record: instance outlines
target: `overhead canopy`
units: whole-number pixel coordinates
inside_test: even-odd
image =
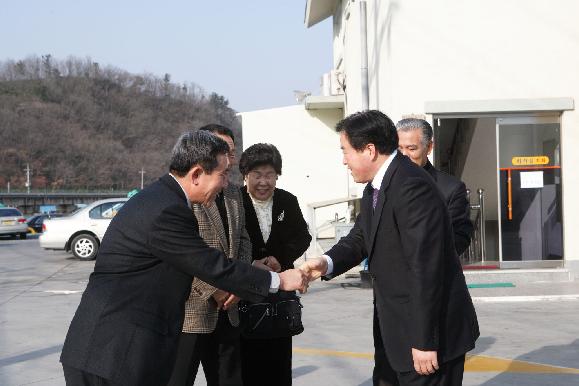
[[[345,102],[345,95],[333,95],[331,96],[309,96],[305,98],[304,104],[306,110],[311,110],[334,109],[343,109]]]
[[[307,0],[305,14],[305,26],[308,28],[333,15],[335,8],[339,1],[340,0]]]
[[[425,113],[434,115],[455,114],[466,114],[499,113],[555,111],[565,111],[574,109],[574,98],[564,97],[558,98],[517,99],[476,100],[435,101],[425,101]]]

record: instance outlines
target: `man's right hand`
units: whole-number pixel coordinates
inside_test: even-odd
[[[230,294],[228,292],[218,289],[217,289],[215,293],[212,296],[216,303],[217,303],[217,307],[218,309],[222,309],[224,304],[228,299]]]
[[[224,302],[223,306],[223,310],[227,310],[239,302],[241,299],[237,296],[233,294],[230,294],[226,301]]]
[[[279,273],[280,282],[279,289],[286,291],[293,291],[298,290],[303,293],[307,288],[308,278],[306,274],[302,270],[298,269],[290,269]]]
[[[309,259],[298,268],[303,271],[307,276],[309,281],[313,281],[317,279],[326,274],[328,267],[328,263],[324,257],[313,258]]]

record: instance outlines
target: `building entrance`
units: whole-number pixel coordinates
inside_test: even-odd
[[[562,228],[560,144],[560,125],[557,118],[546,117],[497,118],[499,141],[499,165],[501,254],[503,262],[522,262],[562,260],[563,256]]]
[[[478,265],[495,265],[506,268],[531,267],[561,267],[563,258],[560,145],[560,127],[559,116],[507,115],[500,116],[434,117],[435,138],[434,159],[435,166],[461,179],[470,191],[471,215],[476,231],[470,250],[462,256],[463,264]]]

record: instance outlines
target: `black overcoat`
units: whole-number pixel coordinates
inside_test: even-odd
[[[242,191],[246,220],[246,228],[252,243],[252,251],[253,260],[273,255],[280,263],[282,270],[294,268],[293,262],[304,253],[310,244],[312,238],[309,233],[307,224],[304,219],[297,199],[294,195],[282,189],[276,188],[273,195],[272,216],[272,224],[268,241],[264,242],[255,210],[246,186],[243,186]]]

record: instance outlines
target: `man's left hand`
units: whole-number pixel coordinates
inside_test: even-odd
[[[412,349],[412,355],[415,369],[419,374],[423,375],[427,375],[432,374],[439,369],[437,355],[437,351],[423,351],[413,348]]]

